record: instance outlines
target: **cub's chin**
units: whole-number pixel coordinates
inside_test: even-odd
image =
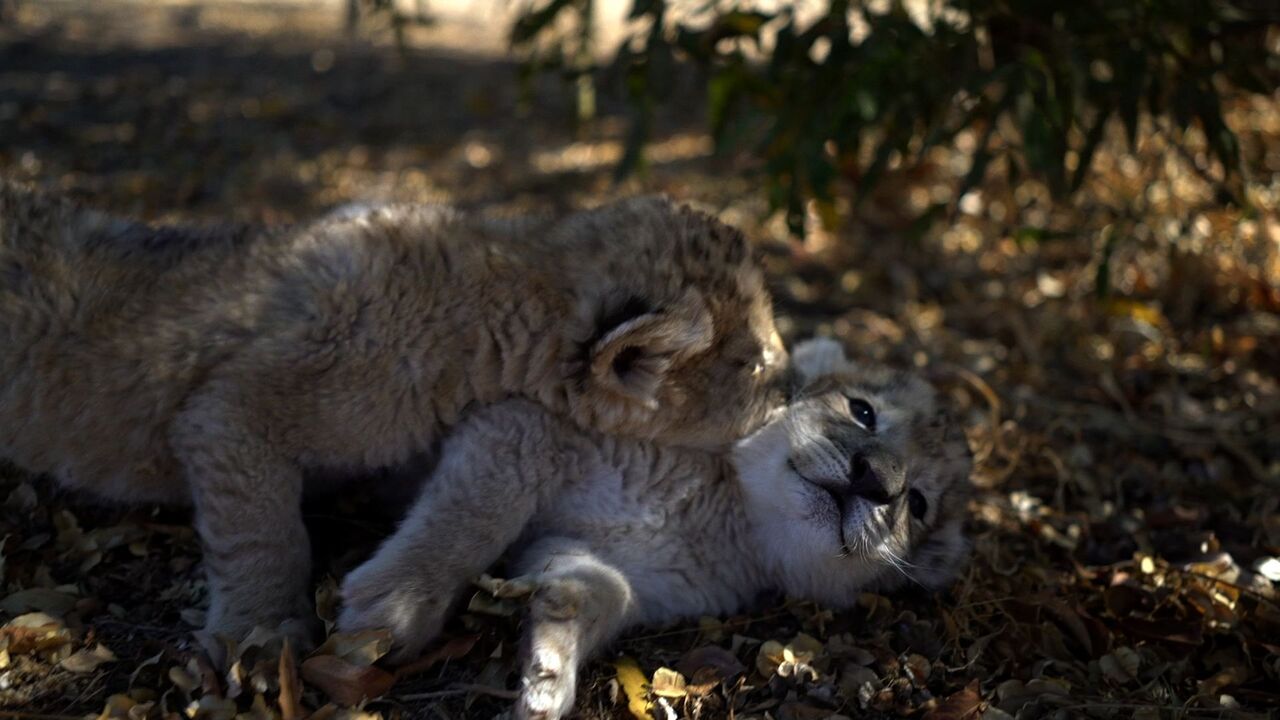
[[[841,507],[829,491],[803,479],[788,463],[788,443],[783,423],[771,423],[739,443],[734,450],[734,463],[737,468],[746,511],[756,538],[758,551],[782,589],[789,594],[816,600],[835,607],[847,606],[855,601],[860,590],[875,583],[888,568],[870,557],[849,552],[849,539],[866,537],[871,513],[859,506]]]
[[[819,534],[828,536],[827,548],[837,555],[849,555],[858,550],[874,546],[873,515],[875,509],[872,504],[859,498],[842,499],[828,488],[812,481],[797,471],[792,463],[788,462],[786,469],[789,477],[783,481],[794,486],[797,493],[804,497],[803,502],[807,509],[799,520],[806,525],[811,525]]]

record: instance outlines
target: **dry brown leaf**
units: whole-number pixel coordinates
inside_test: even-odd
[[[283,720],[282,717],[272,710],[267,704],[263,693],[257,693],[248,711],[237,714],[235,720]]]
[[[58,649],[72,641],[71,633],[61,621],[44,613],[28,613],[11,619],[0,631],[0,637],[7,643],[6,648],[12,655],[24,655]]]
[[[1113,683],[1120,685],[1124,685],[1133,679],[1121,668],[1117,659],[1112,654],[1108,654],[1099,659],[1099,667],[1105,678]]]
[[[1071,687],[1069,683],[1064,680],[1056,678],[1043,678],[1035,678],[1027,682],[1025,688],[1027,692],[1037,696],[1048,695],[1057,695],[1066,696],[1070,694]]]
[[[687,694],[687,683],[685,677],[680,673],[667,667],[660,667],[655,671],[650,685],[653,693],[659,697],[672,698],[681,698]]]
[[[914,685],[921,688],[925,687],[932,671],[932,665],[927,659],[918,654],[912,654],[907,657],[905,664],[906,669]]]
[[[389,691],[397,679],[391,673],[371,665],[359,665],[348,662],[335,655],[316,655],[304,661],[301,668],[302,679],[319,688],[340,705],[353,706],[367,699],[379,697]]]
[[[108,697],[101,712],[97,716],[96,720],[129,720],[131,716],[130,713],[138,704],[134,699],[127,695],[123,694],[114,694]]]
[[[283,646],[287,636],[279,627],[271,628],[260,626],[255,626],[250,633],[235,645],[236,651],[232,657],[241,658],[246,657],[251,649],[260,648],[271,656],[275,656]]]
[[[1198,691],[1204,695],[1215,696],[1223,689],[1240,685],[1248,681],[1250,674],[1246,668],[1238,666],[1233,666],[1224,669],[1198,684]]]
[[[81,650],[64,659],[60,663],[61,667],[73,673],[86,673],[94,671],[102,664],[116,661],[116,657],[110,649],[100,643],[89,649]]]
[[[185,715],[191,720],[233,720],[238,712],[234,701],[214,694],[202,696],[199,700],[189,704],[185,710]]]
[[[707,694],[717,685],[745,673],[746,669],[733,653],[718,646],[710,645],[696,648],[686,653],[676,665],[676,670],[688,679],[687,689],[690,694],[699,696]]]
[[[1257,559],[1252,565],[1253,570],[1274,583],[1280,584],[1280,558],[1274,557],[1263,557]]]
[[[948,696],[942,703],[928,711],[924,716],[925,720],[970,720],[979,716],[983,703],[979,688],[979,683],[975,678],[966,687]]]
[[[75,607],[77,599],[74,595],[53,588],[29,588],[12,593],[0,601],[0,610],[12,615],[17,615],[34,611],[41,612],[56,616],[62,616]]]
[[[467,611],[476,614],[500,617],[513,617],[520,611],[521,605],[516,601],[505,598],[499,598],[486,591],[481,591],[473,594],[467,605]]]
[[[1002,710],[1012,713],[1017,712],[1022,706],[1036,697],[1036,693],[1029,691],[1024,682],[1017,679],[1011,679],[1001,682],[996,688],[996,697]]]
[[[798,657],[805,656],[810,660],[818,658],[825,654],[825,647],[823,643],[815,638],[804,633],[799,633],[788,643],[787,647],[791,649],[792,653]]]
[[[784,645],[775,641],[764,643],[755,659],[755,667],[765,676],[776,674],[786,678],[794,678],[801,681],[818,679],[818,670],[814,668],[814,660],[823,655],[826,650],[818,640],[801,632]],[[772,666],[772,673],[764,673],[767,668]]]
[[[371,665],[389,652],[392,644],[392,637],[390,631],[385,629],[372,629],[348,633],[340,632],[330,635],[321,646],[312,653],[312,657],[321,656],[335,656],[348,663],[359,666]]]
[[[764,643],[757,655],[756,668],[766,679],[776,674],[782,677],[792,677],[801,681],[818,679],[819,673],[813,666],[815,659],[825,654],[825,649],[821,642],[808,635],[801,633],[786,645],[772,640]]]
[[[224,678],[226,687],[225,696],[230,699],[238,699],[246,684],[249,679],[247,670],[242,661],[238,659],[232,663],[225,674]]]
[[[525,598],[531,595],[536,591],[538,584],[536,576],[525,576],[508,579],[497,578],[484,574],[473,583],[497,599],[514,599]]]
[[[341,600],[340,590],[337,583],[332,577],[327,576],[317,585],[314,595],[316,614],[324,625],[325,634],[331,633],[336,623],[339,607]]]
[[[776,640],[769,640],[762,644],[758,652],[755,665],[760,675],[767,678],[775,674],[779,665],[783,662],[785,646]]]
[[[295,657],[290,641],[286,638],[278,663],[278,680],[279,690],[278,703],[282,720],[297,720],[302,717],[304,711],[300,705],[301,689]]]
[[[153,710],[156,706],[156,702],[154,700],[145,702],[139,702],[128,710],[128,720],[154,720]]]
[[[1115,648],[1111,654],[1115,656],[1124,672],[1128,674],[1131,678],[1137,678],[1141,665],[1141,656],[1131,648],[1124,646],[1120,646]]]
[[[202,692],[206,695],[220,696],[224,693],[218,674],[205,656],[198,653],[189,658],[186,667],[188,673],[199,679]]]
[[[32,612],[20,615],[7,622],[4,627],[6,629],[12,628],[17,629],[36,629],[45,628],[50,626],[63,627],[63,621],[57,618],[41,612]]]
[[[181,666],[173,666],[168,671],[167,676],[171,682],[183,692],[189,694],[196,689],[200,687],[200,681],[198,677]]]

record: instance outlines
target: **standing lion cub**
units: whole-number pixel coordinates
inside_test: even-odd
[[[717,447],[753,430],[780,401],[778,383],[786,363],[761,277],[741,234],[706,215],[656,199],[629,200],[557,220],[501,221],[432,206],[393,206],[325,218],[308,225],[281,230],[158,228],[101,214],[0,182],[0,455],[70,486],[122,501],[193,502],[212,595],[205,632],[237,637],[253,627],[308,616],[309,545],[298,506],[309,477],[393,465],[431,447],[466,408],[520,395],[591,430],[685,446]]]

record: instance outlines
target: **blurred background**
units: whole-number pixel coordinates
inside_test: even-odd
[[[346,201],[437,201],[515,211],[589,206],[617,196],[662,191],[743,227],[762,250],[785,336],[834,335],[858,358],[917,366],[948,391],[977,455],[973,564],[962,582],[943,595],[862,596],[856,609],[840,613],[781,599],[767,611],[630,637],[619,646],[648,676],[714,644],[743,665],[702,690],[674,689],[653,711],[688,717],[1277,717],[1280,674],[1280,10],[1269,1],[815,0],[801,3],[640,0],[0,0],[0,174],[60,190],[100,208],[160,221],[295,223]],[[279,714],[277,669],[260,658],[244,659],[245,684],[200,683],[182,646],[204,596],[196,546],[182,512],[94,509],[10,470],[0,486],[0,618],[0,707],[54,717]],[[511,657],[512,619],[475,612],[462,625],[482,638],[444,665],[423,672],[359,712],[420,717],[492,717],[507,705],[473,685],[503,686]],[[588,668],[579,711],[590,718],[628,715],[608,657]],[[330,507],[311,514],[334,537],[378,537]],[[22,645],[12,617],[43,611],[54,629]],[[115,661],[63,662],[102,643]],[[308,682],[303,704],[317,709],[334,698]],[[812,676],[776,659],[785,645],[815,671]]]

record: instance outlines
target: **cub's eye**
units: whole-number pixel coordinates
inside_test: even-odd
[[[919,520],[923,520],[928,508],[927,500],[919,490],[912,488],[908,494],[908,508],[913,517]]]
[[[869,431],[875,431],[876,419],[874,411],[869,403],[864,400],[852,397],[849,401],[850,412],[854,420],[865,429]]]

